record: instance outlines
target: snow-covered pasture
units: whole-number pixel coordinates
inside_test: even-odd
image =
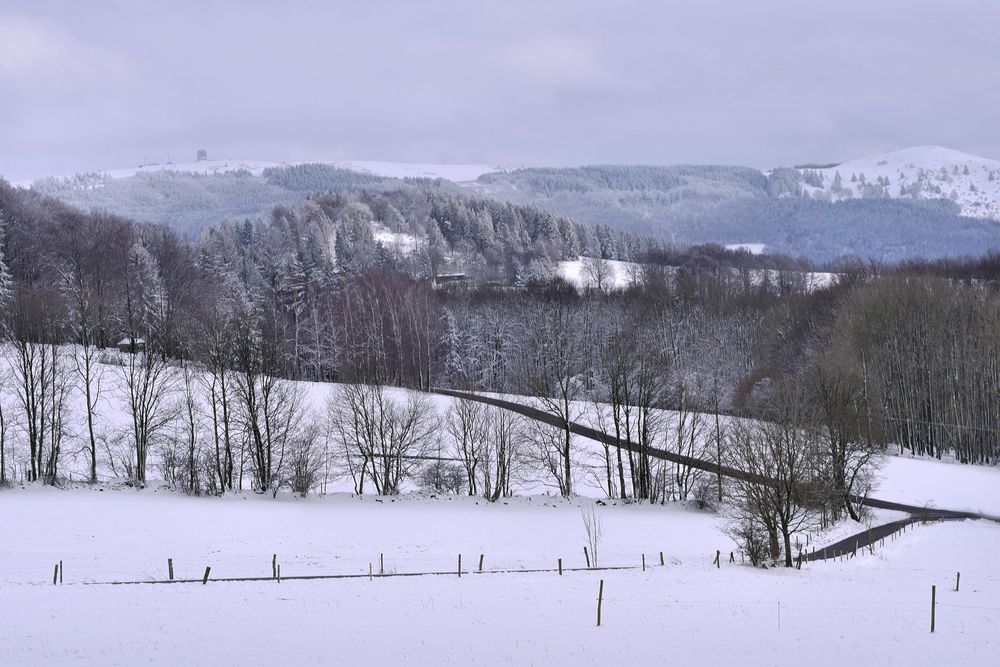
[[[612,505],[597,508],[605,528],[600,564],[638,566],[646,553],[647,570],[518,574],[473,574],[483,553],[485,570],[528,568],[582,567],[584,537],[579,507],[591,501],[534,497],[493,505],[468,498],[361,498],[342,495],[308,499],[235,495],[222,498],[191,498],[163,491],[30,488],[0,492],[6,534],[16,536],[0,545],[0,597],[6,614],[0,638],[0,662],[7,664],[413,664],[810,664],[993,664],[997,649],[994,629],[1000,620],[1000,580],[995,565],[1000,526],[979,521],[918,526],[870,553],[847,561],[806,564],[802,571],[711,564],[715,550],[729,550],[713,515],[672,506]],[[277,554],[283,577],[314,574],[367,574],[370,563],[377,574],[382,553],[387,572],[454,571],[461,552],[466,575],[377,578],[117,586],[88,585],[84,582],[167,579],[167,558],[173,558],[176,578],[199,578],[210,565],[213,577],[271,576],[271,554]],[[929,634],[930,585],[938,588],[937,632]],[[598,580],[605,580],[601,628],[595,627]],[[53,563],[64,561],[64,585],[51,585]],[[961,590],[953,593],[955,571],[962,571]],[[666,567],[659,567],[659,550],[665,551]]]
[[[403,256],[411,256],[416,250],[419,244],[417,237],[412,234],[400,232],[394,232],[383,225],[378,223],[372,223],[374,237],[376,241],[383,244],[386,248]]]
[[[947,509],[971,510],[1000,516],[1000,469],[970,466],[933,460],[887,456],[871,495],[882,499]],[[120,477],[121,469],[112,470],[108,459],[127,451],[130,422],[121,368],[113,363],[100,363],[92,387],[98,398],[94,427],[98,442],[99,479],[111,483]],[[60,467],[63,476],[69,483],[87,478],[89,457],[85,450],[86,437],[85,404],[81,384],[73,377],[65,415],[66,430]],[[0,349],[0,395],[6,419],[7,477],[16,480],[28,457],[23,417],[5,351]],[[606,478],[603,448],[600,443],[574,435],[572,454],[574,494],[599,499],[606,495]],[[304,405],[303,419],[314,423],[324,432],[329,399],[336,391],[337,385],[295,381]],[[685,439],[692,428],[696,430],[696,446],[685,448],[682,453],[710,458],[713,447],[714,416],[689,412],[684,418]],[[512,480],[517,495],[557,493],[556,483],[547,472],[526,464]],[[441,423],[432,453],[447,457],[457,455],[444,423],[455,399],[435,394],[422,395]],[[656,411],[653,445],[678,452],[677,433],[680,414],[670,411]],[[576,421],[600,429],[610,430],[610,407],[578,400],[573,406],[572,416]],[[202,447],[208,448],[211,435],[206,378],[199,370],[194,386],[200,409]],[[335,476],[336,465],[331,467],[326,486],[328,492],[351,491],[351,480]],[[161,480],[158,448],[153,448],[148,479]],[[389,394],[401,403],[414,393],[400,388],[388,388]],[[506,395],[497,397],[537,405],[535,398]],[[182,386],[177,377],[171,401],[180,403]],[[75,347],[61,348],[67,368],[70,364],[68,356],[79,352]],[[182,418],[164,432],[165,437],[184,427]],[[114,363],[119,353],[109,351],[103,359]],[[337,455],[325,442],[320,444],[333,456]],[[731,418],[721,416],[723,428]],[[406,488],[416,489],[412,481]]]
[[[118,352],[108,351],[101,355],[102,363],[97,363],[91,391],[98,397],[94,420],[98,451],[98,480],[108,482],[121,479],[124,472],[122,461],[130,456],[131,419],[128,409],[128,395]],[[67,371],[70,384],[64,417],[65,431],[59,468],[61,477],[70,482],[89,479],[89,454],[87,450],[86,403],[81,382],[72,370],[72,355],[81,353],[77,346],[60,347],[61,365]],[[339,472],[342,457],[328,437],[327,419],[330,397],[336,394],[337,385],[311,382],[289,382],[301,395],[302,421],[316,426],[319,433],[318,446],[330,460],[330,465],[323,468],[323,488],[329,492],[353,490],[353,480]],[[10,479],[18,480],[29,460],[25,417],[17,396],[12,369],[0,349],[0,395],[7,424],[7,474]],[[600,498],[606,496],[606,478],[603,447],[595,441],[575,436],[572,450],[573,490],[578,495]],[[183,411],[184,389],[179,366],[170,371],[171,389],[163,406],[177,411],[176,419],[158,434],[151,446],[147,475],[150,486],[158,487],[164,476],[161,464],[170,439],[183,443],[185,439],[186,417]],[[535,464],[526,444],[524,459],[513,475],[512,486],[518,495],[558,493],[558,485],[549,472]],[[431,443],[430,454],[451,457],[457,455],[446,421],[455,399],[435,394],[421,394],[439,421],[436,441]],[[195,369],[192,385],[198,408],[199,449],[208,455],[213,447],[207,374]],[[662,412],[658,421],[656,445],[671,447],[666,440],[674,436],[678,417],[673,412]],[[597,405],[580,401],[575,407],[574,419],[591,426],[600,427]],[[707,442],[710,416],[688,415],[688,425],[698,430],[699,449]],[[404,403],[415,393],[402,388],[387,388],[389,395],[399,403]],[[244,476],[248,485],[251,474],[249,459],[244,466]],[[410,480],[403,488],[416,490],[416,480]],[[506,396],[517,400],[530,399]]]
[[[614,260],[600,260],[604,265],[598,270],[594,263],[598,261],[592,258],[581,257],[575,260],[559,261],[557,267],[557,275],[579,289],[592,288],[597,286],[599,272],[606,290],[621,290],[642,282],[643,278],[643,267],[639,263]],[[759,286],[766,282],[772,285],[779,285],[783,283],[800,283],[803,290],[811,292],[829,287],[839,281],[839,274],[828,272],[783,272],[773,269],[753,269],[745,272],[750,285]],[[732,249],[764,247],[762,244],[736,244]],[[735,276],[741,275],[741,270],[734,268],[729,270]],[[675,272],[677,267],[666,267],[668,274]]]
[[[154,483],[139,491],[108,483],[95,487],[70,482],[61,488],[32,485],[0,490],[4,539],[0,544],[0,597],[5,619],[0,637],[0,664],[259,664],[263,663],[380,664],[661,664],[668,662],[708,664],[993,664],[997,650],[994,628],[1000,620],[1000,580],[994,560],[1000,548],[1000,526],[983,521],[917,526],[851,561],[807,563],[802,570],[759,570],[728,563],[728,552],[740,553],[723,532],[723,516],[676,502],[663,505],[608,503],[599,507],[602,454],[599,444],[577,438],[575,491],[582,496],[567,500],[550,495],[538,474],[522,478],[517,497],[491,504],[476,498],[409,493],[390,499],[339,493],[305,498],[235,493],[221,497],[187,497]],[[891,500],[1000,513],[999,470],[891,456],[881,470],[876,496]],[[491,570],[554,569],[560,557],[566,569],[584,567],[582,508],[595,507],[603,526],[599,565],[635,567],[629,570],[489,574]],[[171,557],[177,578],[200,578],[209,565],[212,578],[270,577],[272,553],[277,555],[285,580],[197,584],[106,586],[94,582],[164,580]],[[127,425],[118,373],[105,365],[98,424],[105,434]],[[331,385],[301,383],[311,418],[322,420]],[[386,573],[453,572],[461,553],[466,574],[367,579],[370,565],[377,574],[382,554]],[[824,534],[809,534],[810,545],[821,546],[860,528],[845,522]],[[928,633],[930,585],[938,586],[937,633]],[[4,378],[2,393],[11,422],[17,420],[10,380]],[[602,627],[595,627],[598,580],[605,580]],[[82,436],[82,402],[76,390],[71,425]],[[595,423],[597,406],[577,403],[579,421]],[[433,408],[443,417],[453,399],[428,395]],[[296,580],[287,576],[362,575],[351,579]],[[64,562],[64,584],[51,585],[53,564]],[[677,422],[677,413],[665,413],[660,427],[664,437]],[[66,463],[82,474],[82,458],[74,453]],[[897,513],[875,512],[873,523],[898,518]],[[961,591],[953,592],[955,571],[962,571]],[[720,568],[711,564],[717,549],[724,554]],[[487,574],[474,574],[481,553]]]
[[[557,275],[578,288],[597,287],[597,278],[593,269],[587,265],[599,261],[603,264],[601,278],[605,284],[603,289],[623,289],[642,281],[641,265],[637,263],[614,260],[596,260],[592,258],[581,257],[575,260],[568,260],[557,262]]]

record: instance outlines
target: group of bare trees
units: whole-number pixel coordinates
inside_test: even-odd
[[[328,407],[329,430],[344,471],[352,480],[356,493],[363,494],[369,482],[377,494],[388,495],[399,493],[403,482],[413,475],[422,462],[428,460],[438,424],[436,414],[429,405],[426,397],[416,394],[409,394],[405,401],[398,399],[382,384],[366,385],[341,385],[331,394]]]
[[[997,409],[997,398],[1000,393],[1000,300],[992,284],[973,282],[962,284],[935,277],[881,277],[855,291],[845,303],[843,325],[835,339],[840,351],[840,358],[853,375],[863,425],[872,438],[896,444],[915,453],[939,457],[953,452],[960,461],[970,463],[996,463],[1000,454],[1000,413]]]

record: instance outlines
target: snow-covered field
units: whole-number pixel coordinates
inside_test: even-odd
[[[763,253],[766,247],[766,245],[762,243],[738,243],[734,244],[729,244],[725,245],[726,250],[737,251],[744,250],[751,254],[758,255]]]
[[[527,568],[582,567],[583,530],[577,505],[590,503],[538,497],[493,506],[467,498],[354,498],[347,496],[305,499],[256,497],[190,498],[154,491],[30,488],[0,492],[6,539],[0,549],[0,595],[5,613],[0,640],[0,662],[7,664],[474,664],[875,664],[994,664],[1000,618],[1000,579],[994,561],[1000,545],[1000,526],[976,521],[916,527],[871,554],[843,562],[807,564],[802,571],[711,565],[715,549],[730,549],[713,514],[671,507],[633,505],[598,507],[606,531],[599,555],[602,565],[639,565],[645,552],[648,570],[517,574],[473,574],[483,553],[484,569]],[[366,574],[384,553],[386,572],[454,571],[461,552],[466,575],[378,578],[116,586],[84,585],[90,581],[166,579],[168,558],[173,558],[177,577],[199,578],[209,565],[213,576],[271,576],[271,555],[277,553],[284,577],[313,574]],[[938,587],[937,632],[929,635],[930,585]],[[595,627],[598,580],[605,580],[601,628]],[[51,585],[53,563],[64,560],[64,585]],[[961,592],[952,592],[956,570],[962,572]],[[666,567],[659,567],[659,550],[665,551]]]
[[[376,241],[382,243],[386,248],[404,256],[408,256],[413,254],[418,246],[418,240],[416,236],[407,233],[395,232],[378,223],[372,223],[374,237]]]
[[[642,281],[642,264],[615,260],[602,260],[604,265],[602,269],[597,269],[592,263],[596,261],[591,258],[580,257],[576,260],[566,260],[558,262],[557,275],[578,288],[596,287],[597,281],[597,271],[602,271],[606,289],[623,289]],[[802,280],[804,289],[808,291],[823,289],[832,285],[839,279],[838,274],[829,272],[812,272],[800,273],[787,272],[784,277],[778,270],[768,269],[755,269],[748,272],[750,282],[757,286],[767,281],[776,285],[783,280]],[[743,246],[759,246],[762,250],[763,244],[739,244]],[[737,275],[741,272],[737,269],[732,269],[732,274]],[[676,267],[668,267],[668,271],[675,271]]]
[[[605,283],[605,289],[623,289],[641,280],[641,264],[616,260],[600,260],[603,264],[603,279]],[[588,263],[599,261],[592,258],[581,257],[575,260],[568,260],[557,262],[557,275],[578,288],[595,287],[597,282],[596,276],[593,269],[588,268]]]
[[[926,458],[913,458],[901,456],[888,456],[881,474],[881,478],[871,496],[902,503],[945,509],[964,510],[1000,517],[1000,467],[972,466]]]
[[[708,664],[993,664],[998,649],[995,628],[1000,619],[1000,583],[995,554],[1000,552],[1000,524],[971,521],[915,527],[868,554],[847,561],[806,564],[802,571],[758,570],[726,562],[733,546],[720,515],[681,504],[597,504],[600,477],[586,472],[599,454],[594,442],[577,439],[577,498],[568,500],[544,494],[545,485],[523,481],[516,497],[494,504],[473,498],[410,493],[394,498],[358,497],[343,492],[305,498],[237,493],[221,497],[188,497],[152,484],[142,492],[107,483],[96,488],[72,483],[61,489],[18,485],[0,492],[4,540],[0,541],[0,664],[376,664]],[[971,508],[1000,514],[1000,470],[891,456],[882,470],[876,497],[948,508]],[[635,569],[584,572],[582,507],[595,507],[604,527],[598,564]],[[198,579],[210,565],[211,578],[270,577],[272,554],[277,554],[284,580],[115,586],[95,584],[113,581],[160,581],[167,578],[167,558],[173,559],[176,577]],[[111,432],[123,419],[112,368],[107,368],[100,412],[103,428]],[[331,386],[306,383],[304,397],[319,419]],[[823,534],[809,533],[810,546],[819,547],[860,529],[844,522]],[[937,633],[928,634],[930,585],[938,586]],[[435,576],[368,578],[369,565],[378,572],[382,554],[386,574],[438,572]],[[599,580],[605,580],[602,628],[595,627]],[[519,573],[496,570],[555,569],[560,557],[567,572]],[[431,395],[432,406],[443,415],[453,399]],[[64,584],[52,586],[53,565],[64,562]],[[308,575],[351,575],[355,578],[296,580]],[[873,523],[899,518],[897,512],[876,512]],[[953,592],[955,571],[962,571],[961,591]],[[721,569],[711,564],[717,549],[724,554]],[[454,574],[461,553],[465,577]],[[581,421],[593,407],[580,403]],[[483,554],[485,574],[474,573]]]

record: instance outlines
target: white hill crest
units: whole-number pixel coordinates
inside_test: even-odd
[[[1000,219],[1000,161],[976,156],[940,146],[922,146],[861,158],[823,169],[801,169],[806,182],[805,189],[811,196],[839,201],[850,198],[887,196],[894,198],[931,199],[946,198],[955,201],[965,216]],[[840,177],[839,189],[836,183],[837,173]]]

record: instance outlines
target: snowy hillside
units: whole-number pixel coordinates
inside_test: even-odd
[[[614,260],[599,260],[592,258],[580,257],[575,260],[558,261],[557,272],[560,277],[578,288],[591,287],[596,287],[599,281],[603,283],[603,289],[623,289],[639,281],[641,277],[641,265],[636,263]]]
[[[980,157],[938,146],[923,146],[862,158],[823,169],[802,169],[805,191],[814,197],[827,198],[836,201],[852,198],[881,197],[925,199],[949,198],[960,206],[962,214],[971,217],[1000,219],[1000,161]]]
[[[921,664],[993,665],[1000,594],[994,555],[1000,547],[1000,527],[984,521],[918,525],[856,558],[805,564],[802,570],[748,568],[721,529],[717,515],[667,506],[610,503],[596,508],[604,528],[599,565],[633,569],[593,571],[585,568],[580,507],[595,507],[585,499],[532,498],[492,504],[461,497],[368,498],[343,495],[304,499],[235,495],[225,498],[192,498],[166,492],[79,488],[65,490],[37,487],[2,491],[10,533],[19,536],[0,545],[0,596],[9,610],[0,642],[2,664],[132,664],[169,665],[231,664],[664,664],[665,656],[684,664],[767,665],[807,661],[812,665]],[[168,557],[178,578],[196,583],[117,586],[92,583],[125,580],[161,583],[168,578]],[[930,586],[937,585],[937,630],[928,633]],[[53,564],[63,560],[64,583],[52,586]],[[602,627],[595,624],[598,588],[602,590]],[[272,556],[282,567],[282,581],[271,579]],[[218,581],[228,577],[262,577],[256,581]],[[717,549],[724,554],[719,568],[711,563]],[[961,591],[954,591],[955,571],[961,571]],[[457,576],[458,554],[463,554],[462,577]],[[208,583],[200,582],[206,567],[212,567]],[[434,571],[437,576],[393,576]],[[342,574],[349,578],[297,579]],[[569,571],[557,574],[559,558]]]
[[[597,287],[600,281],[603,290],[620,290],[641,282],[643,275],[643,267],[639,263],[614,260],[600,260],[582,256],[575,260],[566,260],[558,262],[557,275],[579,289]],[[802,282],[802,287],[808,291],[813,291],[827,288],[838,280],[838,274],[827,272],[783,272],[772,269],[754,269],[746,272],[751,284],[760,285],[767,282],[773,285]],[[384,235],[380,237],[377,231],[376,238],[405,250],[408,246],[392,237],[401,237],[405,239],[407,235]],[[739,247],[762,247],[764,244],[739,244]],[[665,267],[669,275],[673,275],[678,267]],[[733,275],[742,275],[738,268],[729,269]]]

